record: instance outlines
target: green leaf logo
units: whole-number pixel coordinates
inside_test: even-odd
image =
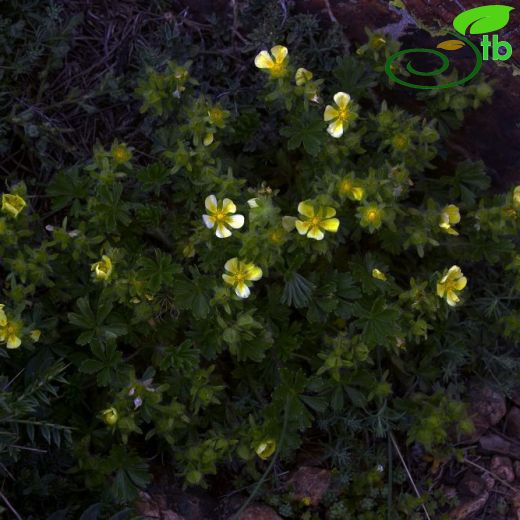
[[[482,34],[496,31],[506,26],[509,21],[510,12],[515,8],[503,5],[489,5],[479,7],[463,12],[454,19],[453,24],[454,28],[461,34],[465,34],[469,27],[469,34]]]

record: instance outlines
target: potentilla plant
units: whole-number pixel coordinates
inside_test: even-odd
[[[336,90],[330,87],[349,68],[370,68],[374,55],[341,58],[332,71],[317,70],[293,58],[287,45],[278,44],[260,51],[249,65],[256,88],[250,98],[212,99],[190,72],[191,63],[170,62],[165,68],[148,72],[137,90],[153,134],[153,152],[137,160],[140,151],[120,141],[97,146],[91,163],[57,173],[47,189],[54,215],[53,225],[47,224],[23,185],[13,186],[2,195],[0,256],[6,274],[0,311],[0,353],[16,366],[21,366],[35,354],[64,361],[70,388],[52,410],[55,423],[72,428],[74,471],[90,489],[105,490],[117,502],[131,502],[150,480],[146,460],[161,455],[186,484],[206,486],[223,467],[233,468],[238,479],[257,479],[276,457],[287,464],[311,433],[327,450],[343,441],[368,450],[366,443],[407,431],[406,443],[421,442],[431,455],[452,456],[453,431],[468,433],[472,428],[461,400],[465,388],[458,374],[486,372],[499,337],[513,345],[520,337],[518,311],[520,186],[498,196],[488,193],[489,182],[483,163],[463,161],[452,171],[439,166],[446,136],[435,120],[389,105],[373,87],[364,87],[361,73]],[[337,417],[348,417],[368,435],[345,434]],[[341,471],[345,469],[330,456],[327,462]]]

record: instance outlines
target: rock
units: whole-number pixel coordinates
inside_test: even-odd
[[[488,434],[481,437],[479,441],[480,446],[482,450],[489,452],[512,457],[520,460],[520,447],[517,446],[499,435],[495,434]]]
[[[520,461],[515,461],[513,462],[513,466],[515,473],[516,476],[519,480],[520,478]]]
[[[516,493],[516,495],[515,493],[511,499],[511,512],[515,520],[520,520],[520,492]]]
[[[520,440],[520,408],[516,407],[512,407],[507,415],[506,420],[506,433],[511,437]]]
[[[520,407],[520,387],[516,387],[513,391],[510,397],[512,401],[515,405]]]
[[[214,512],[216,508],[217,504],[216,500],[202,490],[194,489],[183,492],[174,493],[172,497],[173,509],[188,520],[205,520],[208,518],[215,518]]]
[[[445,498],[449,499],[453,499],[457,497],[457,491],[455,487],[449,486],[442,484],[444,485],[441,485],[442,494]]]
[[[506,403],[504,395],[490,387],[474,387],[470,392],[470,404],[469,411],[475,426],[475,433],[477,438],[486,432],[492,426],[496,425],[506,414]]]
[[[166,496],[162,494],[153,495],[141,491],[139,494],[139,500],[136,502],[135,507],[138,513],[146,520],[156,519],[165,520],[185,520],[185,518],[170,509],[168,509]]]
[[[473,515],[480,511],[485,505],[489,497],[489,494],[486,490],[480,497],[472,498],[464,501],[458,506],[449,513],[449,518],[452,520],[462,520],[469,519]]]
[[[495,479],[488,473],[484,473],[481,477],[482,479],[485,483],[486,489],[487,491],[491,491],[493,488],[495,484]]]
[[[237,520],[282,520],[273,509],[267,506],[263,505],[254,505],[248,507],[240,516]]]
[[[318,505],[330,485],[331,477],[331,473],[329,470],[310,466],[302,466],[291,476],[287,484],[293,491],[293,496],[295,500],[299,500],[310,499],[310,504],[314,506]]]
[[[147,519],[161,518],[161,508],[157,501],[149,494],[140,490],[138,500],[135,504],[135,507],[138,513]]]
[[[512,463],[509,457],[495,455],[492,457],[490,467],[491,471],[495,473],[499,477],[507,482],[511,482],[515,480],[515,475]]]
[[[482,478],[471,471],[468,471],[461,480],[457,486],[457,490],[461,496],[462,495],[472,497],[477,497],[481,495],[486,489],[486,482]]]
[[[186,519],[182,516],[178,515],[178,514],[171,510],[163,510],[162,513],[161,520],[184,520]]]

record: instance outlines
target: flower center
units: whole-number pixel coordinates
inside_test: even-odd
[[[219,222],[224,221],[226,216],[222,211],[218,211],[215,215],[215,220]]]
[[[339,109],[338,118],[338,119],[342,121],[346,121],[348,119],[349,113],[348,108],[346,107]]]
[[[377,219],[378,215],[378,211],[374,209],[372,209],[367,213],[367,217],[370,222],[374,222]]]
[[[318,226],[318,225],[320,222],[320,217],[316,216],[314,216],[311,220],[311,225],[314,226]]]
[[[284,71],[284,64],[283,62],[279,63],[275,62],[270,69],[273,76],[280,76]]]

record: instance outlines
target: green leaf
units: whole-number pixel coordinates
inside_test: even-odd
[[[184,310],[192,310],[194,317],[200,319],[206,318],[210,310],[209,303],[209,296],[206,285],[207,283],[205,277],[200,277],[196,282],[189,279],[185,276],[176,278],[173,288],[175,302],[179,309]]]
[[[381,297],[375,301],[370,309],[359,304],[355,304],[353,310],[353,314],[359,318],[355,323],[358,327],[362,329],[363,335],[363,340],[368,344],[373,346],[380,345],[384,346],[387,340],[397,334],[397,321],[399,314],[397,310],[388,306]]]
[[[497,31],[506,26],[509,21],[510,12],[515,8],[505,5],[490,5],[479,7],[465,11],[456,17],[453,22],[454,27],[460,34],[465,34],[468,29],[470,34],[483,34]]]
[[[287,278],[283,293],[281,300],[283,304],[297,308],[302,308],[307,306],[314,288],[314,285],[304,277],[297,273],[291,273]]]
[[[477,197],[484,193],[491,185],[491,181],[485,172],[485,164],[481,161],[464,161],[457,166],[455,175],[441,177],[440,181],[445,186],[449,186],[449,194],[452,199],[460,198],[463,202],[469,206],[474,204]]]
[[[288,141],[287,145],[289,150],[293,150],[298,148],[303,145],[306,152],[315,157],[319,152],[323,143],[326,134],[322,120],[320,116],[313,112],[303,112],[301,115],[292,117],[290,121],[290,126],[283,127],[280,132],[283,136],[288,137]]]

